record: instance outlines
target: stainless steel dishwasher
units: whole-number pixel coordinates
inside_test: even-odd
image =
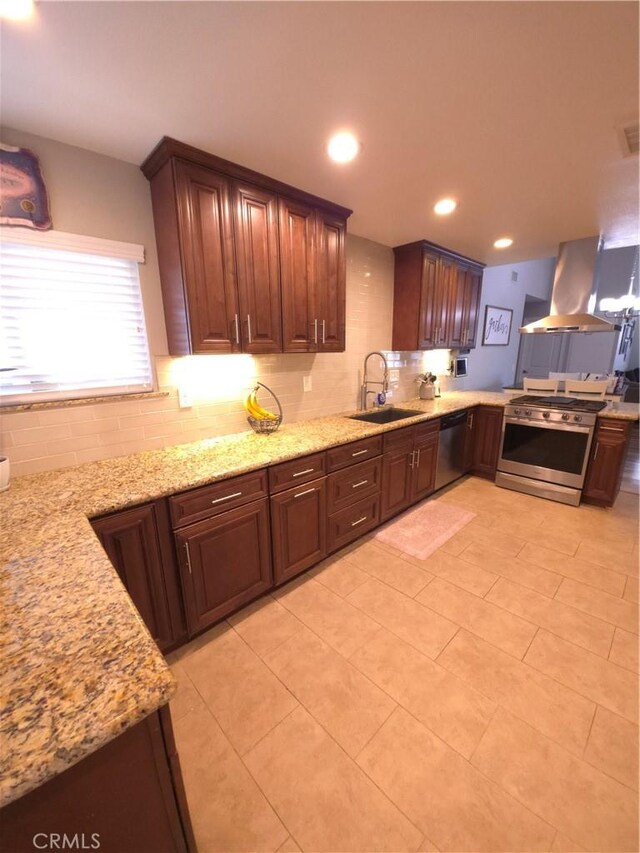
[[[468,410],[441,417],[435,490],[439,489],[467,473],[466,460],[466,449],[468,430],[467,424],[468,416]]]

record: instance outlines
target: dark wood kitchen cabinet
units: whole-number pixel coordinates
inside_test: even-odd
[[[381,520],[384,521],[402,511],[412,504],[426,497],[434,491],[437,468],[437,458],[440,420],[436,420],[386,433],[383,442],[381,510]]]
[[[481,406],[471,409],[468,421],[471,433],[470,446],[470,467],[471,473],[488,479],[495,479],[496,470],[501,446],[504,407]]]
[[[475,341],[483,264],[426,241],[419,241],[394,248],[395,261],[394,290],[393,350],[408,350],[457,347],[466,348],[475,347]]]
[[[276,194],[247,184],[235,183],[233,187],[233,196],[237,267],[237,279],[239,314],[239,333],[244,353],[269,353],[282,351],[280,272],[278,236],[278,200]]]
[[[277,585],[291,578],[320,561],[326,556],[326,478],[322,478],[295,487],[271,496],[271,530],[273,550],[274,581]]]
[[[252,353],[344,351],[345,340],[346,223],[350,210],[172,139],[164,138],[140,167],[150,182],[169,350],[170,354],[247,352]]]
[[[151,714],[69,768],[0,810],[0,848],[7,853],[31,853],[38,849],[98,849],[104,853],[197,853],[169,712],[166,706]],[[54,844],[54,833],[59,840]]]
[[[624,464],[629,445],[632,423],[620,420],[602,418],[597,421],[582,497],[583,502],[612,507],[619,492],[624,469]]]
[[[156,502],[92,520],[91,524],[102,545],[159,648],[165,652],[176,646],[185,638],[186,632],[178,577],[165,501]]]
[[[272,587],[272,573],[268,501],[261,499],[186,526],[174,532],[182,580],[187,622],[190,635],[200,632]]]

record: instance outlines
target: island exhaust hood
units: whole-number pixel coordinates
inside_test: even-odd
[[[592,237],[560,244],[552,291],[550,315],[520,328],[519,333],[603,332],[619,331],[621,327],[592,314],[596,303],[600,259],[601,255],[601,241],[599,237]]]

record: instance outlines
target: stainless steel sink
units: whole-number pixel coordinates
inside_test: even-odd
[[[424,412],[416,410],[408,410],[396,408],[388,408],[367,412],[360,414],[349,416],[348,417],[355,420],[378,424],[386,424],[424,414]]]

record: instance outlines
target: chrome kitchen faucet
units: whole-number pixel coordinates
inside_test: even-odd
[[[375,394],[375,391],[369,390],[368,385],[372,384],[382,386],[382,392],[385,397],[388,390],[388,364],[386,358],[382,352],[378,351],[372,351],[365,356],[363,370],[363,381],[361,387],[361,396],[360,405],[362,410],[366,410],[367,406],[367,398],[369,394]],[[382,381],[376,380],[369,380],[367,374],[367,368],[369,359],[375,355],[379,356],[384,364],[384,372]]]

